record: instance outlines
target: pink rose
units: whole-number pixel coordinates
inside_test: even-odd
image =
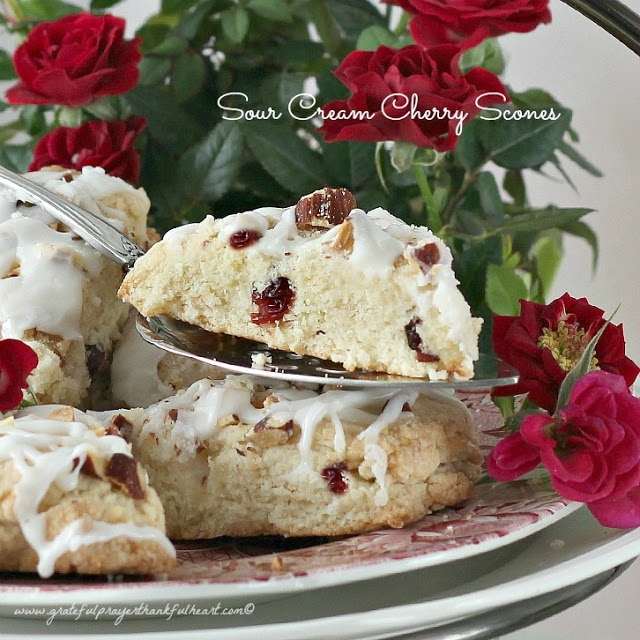
[[[490,454],[488,466],[491,475],[497,479],[514,479],[532,469],[536,454],[549,472],[554,489],[561,495],[569,499],[586,503],[596,518],[605,526],[628,527],[640,525],[640,400],[629,393],[626,380],[622,376],[602,371],[594,371],[585,375],[575,384],[568,404],[553,417],[545,413],[530,415],[523,420],[520,431],[506,438]]]

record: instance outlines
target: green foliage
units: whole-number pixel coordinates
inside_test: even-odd
[[[141,181],[153,204],[150,223],[162,232],[186,221],[197,221],[209,213],[219,216],[259,206],[291,204],[305,194],[327,185],[349,187],[362,208],[385,207],[411,224],[430,224],[450,246],[462,289],[475,314],[486,319],[482,345],[488,349],[492,313],[517,314],[519,297],[544,301],[560,263],[565,233],[584,239],[592,249],[594,269],[598,258],[597,236],[583,219],[590,210],[529,202],[527,176],[552,171],[571,184],[570,168],[600,177],[600,171],[580,153],[570,111],[541,88],[510,94],[504,102],[489,106],[465,126],[455,151],[442,154],[401,141],[390,145],[353,142],[326,143],[316,131],[321,122],[312,108],[290,107],[292,98],[317,85],[316,108],[350,93],[332,74],[353,49],[374,50],[381,45],[397,48],[413,43],[405,20],[391,25],[391,11],[381,12],[373,0],[162,0],[160,10],[139,29],[143,55],[138,86],[123,96],[104,98],[82,108],[25,106],[15,109],[0,103],[10,117],[0,129],[0,162],[22,172],[28,167],[35,141],[58,125],[75,126],[91,118],[124,119],[136,114],[147,118],[148,126],[140,137]],[[60,0],[14,0],[17,22],[4,26],[23,38],[34,23],[82,10],[71,2]],[[506,66],[499,39],[487,39],[461,56],[463,74],[479,66],[500,75]],[[15,80],[10,52],[0,50],[0,80]],[[91,12],[117,11],[119,0],[91,0]],[[227,94],[222,103],[244,111],[224,112],[217,100]],[[311,41],[310,30],[320,37]],[[21,145],[19,135],[29,140]]]

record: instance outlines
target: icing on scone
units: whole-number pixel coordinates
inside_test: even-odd
[[[61,411],[73,413],[71,420],[58,420],[50,407],[39,407],[24,415],[11,416],[0,422],[0,462],[11,461],[20,477],[13,489],[14,494],[13,513],[27,542],[38,555],[37,571],[43,577],[51,576],[60,557],[67,552],[74,552],[83,546],[107,541],[122,536],[135,540],[152,540],[160,544],[171,557],[176,553],[163,531],[156,527],[135,525],[129,522],[106,522],[93,520],[85,516],[73,520],[51,539],[47,537],[48,511],[40,511],[41,502],[54,486],[63,492],[71,492],[78,488],[80,476],[88,460],[93,474],[96,465],[105,464],[108,477],[110,464],[114,459],[120,463],[125,460],[136,466],[130,455],[130,447],[123,438],[117,435],[106,435],[104,430],[96,421],[76,410],[67,407]],[[144,497],[144,490],[138,486],[137,490],[130,489],[136,499]],[[137,467],[135,473],[142,473]]]
[[[321,422],[327,420],[334,426],[333,446],[336,454],[343,455],[345,450],[344,422],[356,423],[361,431],[356,437],[364,442],[364,458],[370,465],[379,488],[376,500],[380,507],[387,503],[388,498],[384,479],[387,466],[387,455],[378,443],[379,435],[412,405],[420,393],[416,391],[403,391],[393,388],[384,389],[346,390],[329,389],[322,391],[299,389],[285,385],[269,390],[255,390],[248,379],[231,377],[223,383],[206,379],[196,382],[182,394],[153,405],[146,410],[140,433],[141,438],[160,432],[168,417],[173,421],[169,437],[178,452],[178,460],[186,461],[195,457],[202,443],[228,424],[241,422],[259,430],[270,425],[290,425],[300,430],[298,445],[300,463],[288,477],[292,483],[305,482],[318,475],[319,470],[313,469],[310,462],[315,432]],[[448,395],[431,391],[433,396],[459,407],[461,403]]]

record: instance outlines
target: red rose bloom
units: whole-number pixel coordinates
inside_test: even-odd
[[[23,389],[28,387],[26,378],[38,364],[38,358],[33,349],[19,340],[11,339],[0,340],[0,411],[6,411],[16,407],[23,401]]]
[[[139,153],[133,147],[134,140],[146,125],[146,118],[134,117],[126,121],[109,121],[99,120],[87,122],[76,128],[60,127],[40,139],[34,151],[34,159],[28,169],[32,171],[51,165],[59,165],[67,168],[79,170],[85,166],[99,166],[104,168],[107,173],[121,178],[132,184],[137,183],[140,167]]]
[[[20,81],[5,93],[10,104],[55,104],[73,107],[90,103],[103,96],[123,94],[133,88],[138,80],[138,64],[141,59],[139,48],[140,38],[124,40],[125,20],[110,15],[95,16],[86,13],[64,17],[52,22],[38,24],[31,32],[26,40],[14,53],[14,65]]]
[[[410,24],[411,32],[416,42],[428,46],[457,41],[473,36],[481,38],[493,37],[512,32],[530,32],[542,23],[550,23],[551,16],[548,6],[549,0],[382,0],[388,4],[398,5],[414,16]]]
[[[493,345],[495,353],[503,360],[516,368],[521,376],[517,385],[496,388],[493,393],[498,396],[528,393],[531,401],[550,412],[555,410],[559,389],[566,375],[578,361],[587,344],[605,323],[602,310],[589,304],[585,298],[575,299],[566,293],[562,297],[547,305],[521,300],[521,316],[495,316],[493,322]],[[608,324],[596,346],[592,367],[621,375],[630,387],[640,371],[637,365],[625,355],[625,343],[622,325]]]
[[[507,93],[497,76],[483,69],[477,68],[464,75],[460,72],[459,61],[462,49],[455,45],[446,45],[429,49],[416,45],[411,45],[397,50],[382,45],[375,52],[355,51],[344,60],[334,74],[353,92],[350,99],[333,101],[323,108],[324,124],[319,130],[328,142],[347,140],[370,142],[401,140],[411,142],[417,146],[444,151],[454,149],[463,124],[469,121],[481,110],[476,104],[476,99],[486,93]]]
[[[488,467],[491,474],[498,479],[512,479],[530,470],[536,456],[550,473],[554,489],[562,496],[585,503],[602,525],[614,527],[631,527],[640,525],[640,399],[632,396],[623,377],[602,371],[593,371],[584,376],[575,384],[568,404],[554,418],[545,413],[530,415],[524,419],[520,431],[501,442],[489,456]],[[520,443],[504,446],[505,441],[517,439]],[[526,458],[531,464],[521,465]]]

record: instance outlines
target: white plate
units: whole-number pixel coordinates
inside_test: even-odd
[[[73,635],[89,635],[97,639],[110,637],[170,640],[261,640],[268,637],[284,640],[367,640],[415,632],[466,618],[568,587],[601,574],[640,555],[640,529],[628,531],[601,528],[585,508],[534,536],[506,548],[450,564],[360,583],[308,592],[267,603],[257,604],[251,616],[188,616],[169,620],[146,618],[122,621],[118,626],[108,620],[85,622],[55,621],[49,626],[42,620],[1,620],[2,640],[46,635],[49,640],[56,640]],[[174,595],[181,596],[179,588]]]
[[[476,486],[476,495],[461,508],[446,510],[400,530],[388,529],[288,551],[275,551],[256,542],[233,541],[225,545],[207,541],[178,544],[179,566],[169,577],[153,581],[130,578],[126,581],[110,582],[104,579],[64,576],[44,581],[35,576],[6,573],[0,580],[0,615],[35,602],[48,606],[89,603],[127,604],[135,600],[157,605],[173,600],[178,592],[180,601],[207,602],[213,599],[235,600],[250,597],[258,601],[324,587],[330,587],[438,566],[503,548],[537,532],[575,511],[581,505],[561,499],[547,487],[530,480],[504,484]]]

